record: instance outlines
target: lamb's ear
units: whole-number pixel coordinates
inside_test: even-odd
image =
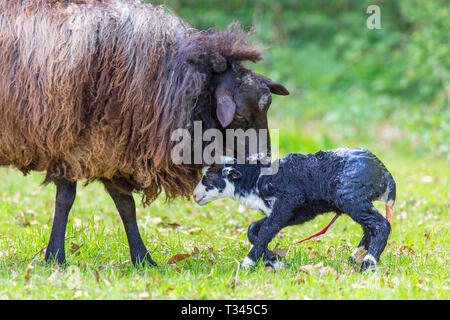
[[[228,179],[232,181],[240,179],[242,175],[241,174],[238,170],[232,167],[224,167],[222,170],[223,177],[224,176],[228,178]]]
[[[233,100],[231,92],[230,92],[222,86],[218,85],[220,86],[216,89],[215,95],[217,103],[216,115],[219,121],[223,128],[227,127],[233,120],[235,113],[236,109],[236,105]]]

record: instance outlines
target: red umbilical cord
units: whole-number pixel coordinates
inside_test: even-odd
[[[295,243],[293,244],[298,244],[313,238],[323,234],[327,232],[328,228],[336,221],[339,216],[339,214],[336,214],[336,215],[332,220],[324,229],[317,233],[307,238],[302,240]]]

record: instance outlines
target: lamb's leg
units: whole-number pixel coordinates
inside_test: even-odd
[[[266,221],[267,218],[263,218],[251,224],[248,229],[248,238],[251,244],[254,245],[258,240],[258,234],[262,224]]]
[[[50,261],[55,259],[59,264],[63,264],[65,261],[65,251],[64,244],[65,234],[68,216],[76,196],[76,182],[72,182],[65,180],[55,180],[56,190],[55,211],[50,239],[45,254],[45,261]]]
[[[370,232],[366,229],[368,228],[363,228],[363,237],[360,242],[358,246],[352,253],[349,259],[349,263],[354,264],[357,262],[356,255],[361,253],[362,249],[363,250],[367,251],[369,249],[370,237]],[[366,254],[367,253],[364,253],[364,257]]]
[[[242,262],[241,266],[245,269],[256,264],[256,262],[262,258],[264,261],[266,266],[270,266],[276,269],[287,267],[288,265],[278,260],[274,254],[268,250],[268,245],[270,242],[279,232],[286,225],[290,218],[290,214],[278,214],[279,211],[283,212],[282,208],[273,209],[271,216],[256,222],[254,228],[259,228],[257,237],[255,237],[256,229],[254,231],[250,226],[249,240],[254,241],[253,246],[246,258]]]
[[[130,190],[130,193],[125,193],[107,179],[103,181],[107,191],[113,200],[118,210],[124,226],[129,245],[131,258],[133,265],[138,265],[146,262],[153,266],[157,265],[151,258],[141,238],[136,219],[136,214],[135,203]]]
[[[387,243],[391,229],[389,222],[381,215],[371,203],[365,203],[363,204],[355,204],[348,207],[346,211],[352,219],[362,225],[362,227],[368,229],[369,240],[368,251],[361,265],[361,272],[370,269],[374,269]]]
[[[258,234],[260,229],[262,225],[266,220],[268,218],[263,218],[251,224],[248,229],[248,238],[251,244],[254,245],[258,242]],[[264,257],[270,261],[272,261],[276,258],[274,254],[266,247],[264,255]],[[285,263],[286,267],[289,267],[289,264]]]

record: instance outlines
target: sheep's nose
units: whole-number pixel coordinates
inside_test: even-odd
[[[197,195],[195,194],[193,194],[193,197],[194,201],[198,202],[197,201]]]

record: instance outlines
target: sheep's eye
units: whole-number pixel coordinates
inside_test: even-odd
[[[247,123],[247,120],[243,115],[236,113],[234,119],[236,121],[239,123]]]

